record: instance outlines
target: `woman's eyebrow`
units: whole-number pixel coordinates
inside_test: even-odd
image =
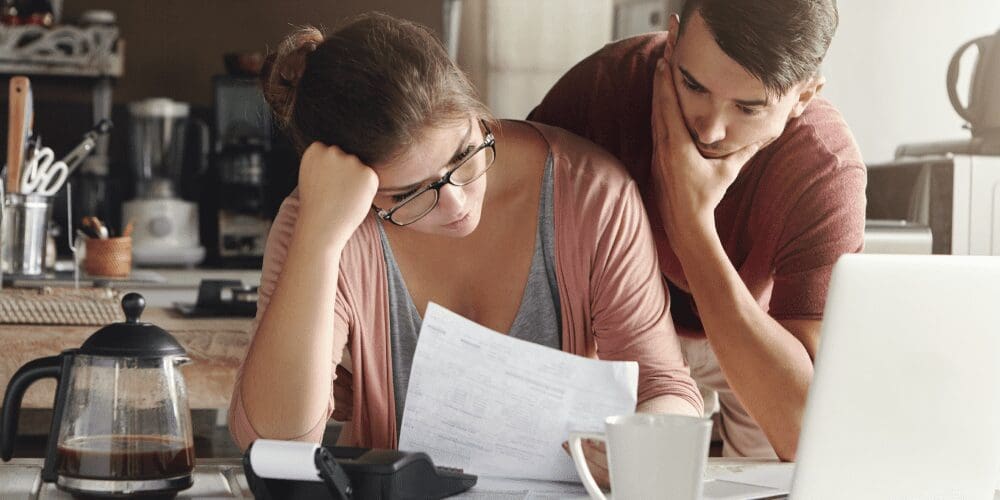
[[[449,165],[453,163],[459,159],[464,152],[472,131],[473,125],[474,124],[470,123],[463,137],[460,141],[451,159],[448,163]]]
[[[380,189],[377,190],[377,193],[390,195],[408,192],[419,187],[424,184],[424,181],[420,181],[410,185],[390,188]]]
[[[426,179],[404,186],[378,189],[377,192],[381,194],[388,194],[403,193],[418,188],[428,180]],[[452,164],[459,159],[465,149],[465,145],[471,136],[472,126],[471,122],[463,137],[460,141],[451,159],[449,160],[448,165]]]

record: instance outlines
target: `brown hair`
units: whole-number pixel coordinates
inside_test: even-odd
[[[380,13],[368,13],[355,18],[328,35],[320,28],[306,27],[290,34],[266,60],[262,73],[263,92],[279,125],[283,126],[301,152],[314,141],[337,146],[370,166],[390,160],[414,142],[424,128],[444,122],[468,118],[472,115],[489,116],[488,110],[479,100],[467,78],[449,58],[440,41],[424,26]]]
[[[795,85],[815,75],[826,53],[838,24],[838,15],[835,0],[687,0],[682,10],[679,35],[683,35],[685,24],[696,10],[702,17],[721,49],[729,56],[762,82],[769,96],[783,95]]]

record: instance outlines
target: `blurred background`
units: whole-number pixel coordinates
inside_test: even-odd
[[[245,349],[247,316],[254,315],[265,238],[282,199],[296,186],[298,156],[271,121],[255,79],[264,55],[298,24],[336,26],[342,19],[374,9],[422,23],[436,32],[498,117],[524,118],[569,67],[610,41],[666,28],[669,14],[681,10],[681,0],[0,0],[0,78],[29,75],[34,103],[34,131],[61,157],[103,118],[116,125],[71,177],[72,204],[62,189],[37,225],[48,237],[43,269],[19,275],[4,268],[3,284],[70,287],[73,278],[67,205],[71,205],[77,227],[81,216],[97,216],[116,235],[134,221],[129,268],[113,278],[87,270],[94,285],[142,291],[151,307],[234,317],[229,323],[198,326],[179,320],[170,330],[197,333],[201,372],[192,403],[202,417],[198,456],[225,456],[236,452],[222,426],[236,368]],[[1000,0],[839,0],[840,25],[822,70],[828,80],[822,93],[839,108],[854,133],[869,168],[866,252],[1000,255]],[[15,350],[19,359],[0,359],[0,381],[26,359],[53,351],[37,329],[4,328],[0,334],[37,343]],[[40,451],[47,431],[41,418],[34,427]],[[0,111],[5,118],[15,105],[4,90]],[[32,405],[44,409],[51,400],[37,396]],[[3,136],[13,135],[7,120],[0,120]],[[67,336],[63,348],[78,344]]]
[[[443,36],[459,30],[458,59],[501,116],[524,116],[551,85],[573,63],[610,40],[665,27],[667,13],[680,9],[684,1],[584,0],[282,0],[278,2],[259,0],[66,0],[64,18],[77,19],[85,10],[104,9],[116,13],[122,37],[128,42],[124,77],[116,82],[115,102],[127,102],[152,96],[166,96],[199,106],[211,106],[210,77],[223,71],[222,55],[230,52],[265,51],[276,44],[291,26],[305,24],[335,25],[342,18],[371,10],[380,10],[425,24]],[[927,0],[839,0],[840,24],[824,68],[829,80],[824,92],[845,114],[867,159],[878,162],[891,159],[897,144],[961,136],[962,119],[952,110],[945,88],[945,77],[952,54],[964,41],[1000,30],[1000,2],[992,0],[959,0],[945,3]],[[461,11],[455,18],[444,19],[450,8]]]
[[[669,13],[678,11],[684,0],[281,0],[5,0],[5,9],[49,9],[57,26],[93,24],[95,20],[117,29],[117,71],[87,76],[41,72],[32,76],[37,129],[55,150],[69,150],[100,116],[108,115],[117,126],[96,156],[80,171],[78,182],[77,211],[98,214],[115,227],[122,227],[124,205],[148,189],[132,164],[129,105],[160,96],[188,106],[190,116],[208,126],[207,149],[197,139],[205,131],[187,130],[183,164],[174,178],[176,198],[196,204],[200,222],[197,239],[187,246],[205,248],[204,263],[251,267],[258,265],[267,226],[283,197],[293,188],[298,169],[295,155],[269,121],[265,108],[253,96],[253,65],[294,26],[306,24],[334,26],[344,18],[370,10],[380,10],[425,24],[436,32],[498,116],[523,118],[567,68],[609,41],[665,28]],[[851,127],[872,172],[870,199],[873,236],[884,231],[890,240],[903,235],[898,251],[949,253],[1000,253],[1000,223],[988,207],[993,201],[994,170],[975,167],[994,160],[995,141],[976,139],[970,127],[991,128],[980,115],[997,114],[998,69],[987,64],[1000,48],[987,55],[986,44],[974,45],[960,57],[955,84],[957,105],[950,100],[945,79],[954,54],[967,41],[995,34],[1000,26],[1000,3],[995,0],[959,0],[945,4],[928,0],[840,0],[840,26],[822,70],[828,79],[823,93],[838,106]],[[18,74],[19,67],[0,54],[0,74]],[[245,206],[218,195],[219,191],[253,201]],[[962,116],[955,107],[975,106]],[[10,27],[5,39],[0,46],[12,44]],[[176,263],[195,262],[179,255]],[[66,223],[56,211],[57,225]]]

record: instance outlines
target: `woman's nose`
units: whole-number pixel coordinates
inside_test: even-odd
[[[465,206],[466,200],[466,194],[463,187],[456,186],[451,184],[447,184],[440,188],[439,192],[438,209],[447,214],[458,214],[462,212]]]

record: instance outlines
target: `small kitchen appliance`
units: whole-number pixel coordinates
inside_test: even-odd
[[[212,170],[208,178],[212,189],[206,189],[202,199],[203,221],[206,225],[203,240],[208,248],[208,257],[212,264],[227,267],[259,268],[262,264],[267,235],[270,228],[266,190],[272,149],[272,126],[269,108],[261,93],[259,79],[245,76],[219,75],[213,78],[214,100],[214,129]]]
[[[129,159],[135,182],[135,198],[123,204],[122,225],[134,222],[133,243],[133,261],[139,265],[194,266],[205,258],[205,248],[200,244],[198,204],[183,198],[181,191],[183,176],[201,176],[207,166],[209,139],[208,126],[199,120],[189,118],[189,104],[163,98],[153,98],[130,103]]]
[[[172,335],[157,326],[138,321],[146,303],[141,295],[130,292],[121,299],[126,321],[105,326],[89,337],[80,348],[66,350],[58,355],[33,360],[21,367],[11,378],[4,397],[0,441],[0,457],[6,461],[12,458],[22,398],[31,384],[43,378],[52,378],[57,380],[52,420],[41,477],[44,482],[54,482],[58,488],[78,497],[117,498],[128,496],[168,498],[191,486],[194,461],[192,424],[185,383],[179,367],[189,361],[184,349]]]
[[[968,122],[974,139],[980,138],[1000,148],[1000,94],[1000,30],[996,34],[980,37],[969,41],[960,46],[950,62],[947,77],[947,86],[950,100],[957,113]],[[972,71],[970,86],[965,104],[962,103],[959,95],[958,82],[962,59],[967,51],[974,46],[978,49],[978,57]]]

